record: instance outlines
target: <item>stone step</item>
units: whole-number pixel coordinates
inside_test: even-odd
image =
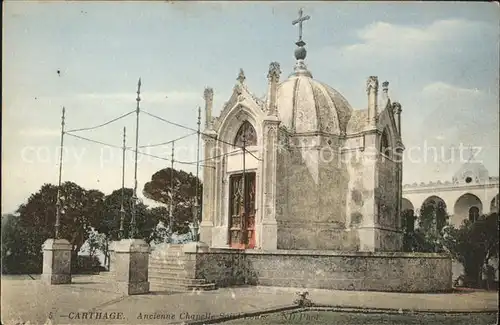
[[[150,252],[152,253],[157,253],[164,254],[162,253],[180,254],[184,254],[184,250],[182,249],[155,249]]]
[[[168,274],[189,274],[188,271],[183,268],[165,268],[149,267],[148,270],[149,273]]]
[[[168,248],[168,250],[179,250],[183,251],[182,250],[184,246],[185,245],[179,244],[173,244],[175,245],[170,245]]]
[[[106,271],[108,272],[100,272],[99,275],[102,276],[109,277],[113,277],[115,276],[115,272],[111,271]]]
[[[179,251],[182,251],[184,246],[185,245],[180,244],[176,244],[170,245],[161,244],[156,246],[155,245],[154,250],[172,251],[171,250]]]
[[[168,260],[173,259],[178,260],[176,259],[186,260],[188,256],[184,254],[177,254],[169,253],[167,254],[152,254],[150,255],[150,259],[159,260]]]
[[[154,281],[150,281],[150,285],[151,291],[168,291],[181,292],[198,291],[196,290],[203,291],[216,290],[216,287],[214,283],[203,284],[195,285],[191,285],[181,284],[174,282],[161,282],[161,283]]]
[[[185,265],[167,264],[156,264],[158,263],[151,264],[151,262],[148,266],[149,269],[158,270],[170,269],[171,270],[184,270],[188,269]]]
[[[152,260],[157,260],[161,261],[166,260],[187,260],[186,256],[184,255],[151,255],[149,259]]]
[[[148,269],[150,272],[153,271],[157,271],[161,272],[163,271],[180,272],[184,272],[189,271],[189,269],[183,266],[173,265],[150,265],[152,264],[148,265]]]
[[[166,269],[158,270],[151,270],[151,269],[148,271],[149,277],[162,277],[181,278],[185,278],[190,276],[187,271],[181,270],[183,271],[175,270],[170,270]]]
[[[184,285],[184,284],[189,285],[196,285],[207,284],[206,280],[204,279],[186,278],[188,277],[180,278],[162,276],[158,276],[156,275],[154,276],[149,276],[148,278],[150,282],[154,282],[158,284],[165,283],[176,283]]]
[[[149,265],[162,266],[166,265],[166,266],[170,265],[177,266],[183,266],[187,264],[187,261],[177,260],[149,260]],[[193,264],[192,262],[191,264]]]
[[[171,268],[175,269],[176,268],[180,268],[184,269],[186,264],[178,261],[162,261],[164,262],[156,261],[149,261],[149,267],[160,268]]]

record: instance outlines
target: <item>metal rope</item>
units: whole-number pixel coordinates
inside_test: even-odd
[[[74,132],[90,130],[99,128],[107,125],[112,123],[129,115],[136,112],[136,110],[134,110],[121,116],[111,120],[107,122],[97,126],[85,128],[76,129],[65,131],[68,132]]]

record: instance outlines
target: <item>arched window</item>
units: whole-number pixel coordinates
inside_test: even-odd
[[[474,206],[469,209],[469,221],[474,222],[478,220],[479,216],[479,208]]]
[[[251,123],[247,121],[246,121],[244,122],[243,122],[236,135],[234,142],[234,146],[237,147],[249,146],[253,146],[257,145],[257,135],[255,130]]]
[[[498,213],[499,211],[499,195],[497,194],[492,200],[490,204],[490,211]]]
[[[387,130],[384,130],[381,137],[380,144],[380,152],[386,156],[390,156],[390,152],[391,150],[389,142],[389,138],[388,135]]]

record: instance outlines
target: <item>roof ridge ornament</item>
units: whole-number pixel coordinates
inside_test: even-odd
[[[280,74],[281,76],[280,64],[277,62],[271,62],[269,66],[268,76],[267,74],[268,79],[273,80],[277,82],[279,82]]]
[[[242,68],[240,68],[238,76],[236,80],[241,84],[243,84],[246,78],[244,72]]]

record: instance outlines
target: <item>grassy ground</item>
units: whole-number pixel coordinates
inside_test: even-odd
[[[337,325],[418,325],[422,324],[431,325],[490,325],[497,324],[497,319],[496,314],[477,313],[473,314],[438,314],[426,313],[404,314],[371,314],[324,311],[308,311],[304,312],[288,313],[287,312],[258,316],[252,318],[228,321],[222,324],[231,325],[255,325],[294,324]]]

